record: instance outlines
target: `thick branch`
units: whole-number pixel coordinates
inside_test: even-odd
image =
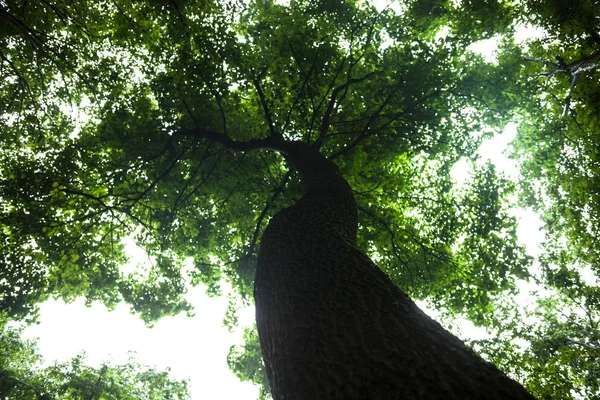
[[[600,65],[596,62],[600,60],[600,52],[597,52],[581,59],[572,62],[567,64],[562,57],[556,57],[557,61],[558,62],[554,63],[547,62],[544,64],[552,66],[551,70],[549,72],[541,74],[541,76],[546,77],[552,76],[558,73],[565,73],[573,77],[581,73],[595,68]]]
[[[192,128],[175,133],[176,136],[188,136],[205,139],[219,143],[229,149],[246,152],[264,149],[277,150],[275,151],[284,152],[285,146],[285,141],[276,137],[271,137],[260,139],[253,139],[246,141],[235,141],[228,136],[224,134],[214,130],[206,128]]]

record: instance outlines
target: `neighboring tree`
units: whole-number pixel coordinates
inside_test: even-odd
[[[427,371],[418,375],[429,380],[439,367],[438,385],[458,366],[447,350],[470,365],[481,361],[426,317],[397,288],[450,314],[465,316],[477,324],[523,334],[512,321],[501,321],[501,299],[516,293],[516,281],[537,275],[515,236],[516,223],[507,211],[516,186],[502,178],[491,164],[478,163],[476,151],[482,140],[500,131],[513,116],[525,115],[519,141],[530,131],[533,138],[565,120],[548,118],[548,108],[561,115],[570,80],[555,103],[542,102],[536,75],[545,72],[522,56],[548,60],[547,54],[525,54],[513,46],[493,65],[465,49],[471,42],[512,33],[515,21],[525,18],[524,9],[499,1],[467,2],[409,1],[401,14],[378,10],[360,1],[293,1],[287,6],[264,0],[248,3],[232,1],[154,0],[134,3],[117,0],[109,2],[6,1],[0,4],[0,133],[3,146],[0,152],[0,222],[0,306],[13,318],[35,318],[35,305],[53,295],[68,301],[80,296],[112,306],[124,300],[149,324],[163,316],[192,310],[183,298],[186,282],[207,284],[210,294],[219,294],[222,282],[232,283],[240,303],[250,303],[256,283],[258,321],[267,370],[257,360],[256,332],[247,331],[246,354],[234,349],[228,360],[239,376],[258,382],[268,374],[278,398],[291,391],[286,369],[312,362],[302,356],[278,359],[276,350],[318,335],[342,335],[339,342],[306,342],[314,362],[349,360],[346,368],[334,369],[345,382],[354,372],[370,385],[365,353],[405,354],[396,345],[415,350],[413,362],[386,359],[391,374],[417,374],[420,359]],[[553,371],[532,368],[524,373],[485,347],[481,349],[499,365],[524,381],[533,393],[545,398]],[[125,242],[132,240],[145,249],[154,263],[127,274],[119,267],[126,263]],[[285,295],[268,283],[280,262],[297,267],[284,269],[288,274],[317,273],[322,275],[279,277],[290,285],[290,303],[268,301]],[[312,182],[330,190],[343,186],[344,201],[316,197],[317,204],[331,205],[315,217],[320,206],[305,207]],[[331,389],[316,368],[306,368],[297,378],[313,383],[303,390],[359,390],[349,384]],[[362,308],[373,327],[353,352],[345,350],[364,328],[350,322]],[[473,164],[473,170],[463,186],[455,185],[450,171],[459,159]],[[275,227],[295,212],[311,226],[310,236],[290,220],[289,230]],[[582,76],[572,90],[569,107],[577,107],[588,82]],[[544,161],[543,140],[535,148],[520,147],[533,163]],[[305,163],[311,159],[326,170],[322,183]],[[444,398],[478,396],[463,386]],[[374,284],[358,291],[358,270]],[[396,285],[391,285],[358,248],[368,254]],[[386,326],[370,319],[389,309]],[[505,379],[493,366],[479,364],[496,378]],[[379,340],[387,327],[398,342]],[[550,251],[547,265],[560,262],[559,253]],[[540,332],[557,332],[554,325],[543,321]],[[591,345],[596,342],[573,335],[567,339]],[[562,224],[556,233],[578,234]],[[580,216],[591,201],[581,197]],[[561,263],[573,275],[580,266]],[[399,314],[418,324],[399,324]],[[415,378],[404,390],[424,385]],[[309,150],[320,151],[304,159],[298,154]],[[566,64],[583,59],[561,55]],[[279,240],[295,241],[299,246],[279,245]],[[322,263],[320,271],[300,267]],[[277,252],[290,249],[301,253],[294,256]],[[560,164],[558,157],[547,162],[549,168]],[[505,360],[518,360],[517,348]],[[356,268],[337,268],[343,260]],[[281,342],[264,339],[282,334]],[[531,119],[540,125],[525,129]],[[576,291],[575,304],[585,292]],[[594,113],[589,105],[580,112]]]
[[[566,2],[546,0],[512,3],[514,22],[538,29],[536,38],[515,44],[509,36],[501,45],[497,62],[506,80],[503,89],[517,100],[514,110],[519,132],[513,144],[512,157],[518,162],[521,174],[518,193],[521,206],[532,209],[541,215],[545,237],[534,267],[530,271],[539,285],[531,291],[536,300],[525,307],[507,298],[493,302],[494,311],[486,322],[491,339],[471,343],[495,363],[524,382],[531,391],[541,398],[564,399],[599,399],[600,365],[600,289],[599,249],[600,239],[600,172],[598,161],[600,137],[598,100],[600,96],[600,2],[586,0]]]
[[[600,336],[599,291],[600,278],[598,245],[600,236],[600,185],[598,120],[600,32],[600,3],[595,0],[581,0],[566,2],[551,0],[514,2],[505,1],[465,2],[457,5],[446,2],[415,2],[421,15],[429,15],[427,27],[448,28],[448,37],[469,38],[477,35],[482,39],[496,38],[500,44],[495,64],[502,79],[487,82],[513,99],[512,112],[519,127],[511,156],[518,161],[521,173],[517,191],[522,207],[531,208],[541,215],[545,237],[540,253],[530,271],[538,285],[528,291],[537,300],[525,307],[508,298],[497,298],[489,304],[492,311],[483,322],[488,329],[491,339],[471,343],[487,357],[526,384],[530,390],[541,398],[566,399],[598,399],[600,362],[598,346]],[[524,27],[537,29],[536,37],[519,43],[513,41],[511,32]],[[489,13],[478,12],[484,3]]]
[[[12,400],[75,400],[134,399],[181,400],[189,398],[187,382],[172,379],[167,372],[160,372],[155,369],[141,366],[133,361],[127,364],[116,366],[105,364],[98,368],[85,366],[85,355],[79,355],[69,362],[44,367],[33,342],[21,339],[21,330],[8,327],[6,317],[0,317],[0,398]]]
[[[476,355],[460,341],[423,313],[356,245],[358,211],[352,190],[334,163],[322,156],[318,149],[301,142],[280,141],[276,133],[268,143],[280,149],[300,174],[304,194],[293,206],[283,209],[274,215],[263,235],[258,259],[254,293],[258,332],[267,374],[274,399],[404,399],[408,398],[485,399],[534,399],[525,389]]]

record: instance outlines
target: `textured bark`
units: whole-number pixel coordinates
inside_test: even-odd
[[[262,238],[255,284],[256,318],[265,365],[275,400],[326,399],[462,399],[534,399],[522,387],[476,355],[460,341],[423,313],[356,245],[357,211],[352,190],[335,165],[307,146],[296,144],[287,149],[289,160],[300,172],[305,193],[296,204],[277,213],[271,220]]]

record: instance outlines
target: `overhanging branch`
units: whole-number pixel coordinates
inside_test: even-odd
[[[193,128],[176,132],[174,136],[188,136],[198,138],[205,139],[219,143],[228,149],[246,152],[258,150],[275,150],[281,152],[285,152],[285,140],[275,137],[271,137],[260,139],[253,139],[246,141],[236,141],[232,139],[229,136],[214,130],[206,128]]]

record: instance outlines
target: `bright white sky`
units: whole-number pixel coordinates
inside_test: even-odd
[[[188,299],[196,308],[196,317],[188,318],[183,315],[162,319],[151,329],[146,328],[142,321],[130,314],[126,305],[120,305],[114,312],[108,312],[103,306],[97,305],[87,309],[81,300],[69,305],[56,301],[49,301],[41,305],[40,323],[25,329],[24,338],[39,337],[39,349],[47,363],[68,361],[82,350],[86,350],[89,364],[99,366],[104,360],[110,360],[115,364],[127,362],[130,356],[129,351],[136,351],[136,361],[162,369],[170,367],[175,378],[190,378],[192,399],[228,399],[255,400],[259,389],[247,382],[242,384],[227,367],[226,358],[231,345],[241,342],[242,328],[231,334],[221,325],[227,305],[227,298],[208,298],[204,293],[204,288],[194,288],[188,295]],[[479,152],[484,159],[490,159],[509,176],[516,176],[516,166],[503,154],[516,132],[516,127],[510,124],[503,134],[483,144]],[[541,239],[539,218],[533,212],[517,209],[516,214],[520,221],[519,237],[524,239],[530,254],[535,253]],[[472,47],[491,60],[497,43],[493,39]],[[253,307],[241,311],[240,327],[251,325],[254,319]],[[470,329],[468,324],[461,330],[463,338],[480,336],[481,332]],[[457,166],[452,170],[458,180],[465,174],[466,164]]]
[[[146,328],[141,320],[130,314],[124,303],[111,313],[99,304],[87,309],[81,301],[66,305],[60,301],[49,301],[41,305],[40,324],[25,328],[24,338],[39,337],[39,350],[47,362],[57,361],[62,362],[68,361],[82,350],[86,351],[89,365],[99,366],[104,360],[110,360],[115,364],[126,363],[130,356],[129,351],[136,351],[136,360],[143,364],[155,366],[159,369],[171,368],[173,377],[180,379],[190,378],[191,391],[194,399],[225,399],[256,400],[258,393],[257,387],[247,382],[243,383],[227,368],[226,359],[231,344],[241,343],[242,330],[232,334],[221,324],[229,301],[224,297],[210,298],[204,293],[205,289],[200,287],[191,290],[187,297],[197,310],[196,316],[190,319],[184,315],[161,319],[152,329]],[[247,325],[253,324],[254,310],[250,307],[241,313],[240,323]]]

